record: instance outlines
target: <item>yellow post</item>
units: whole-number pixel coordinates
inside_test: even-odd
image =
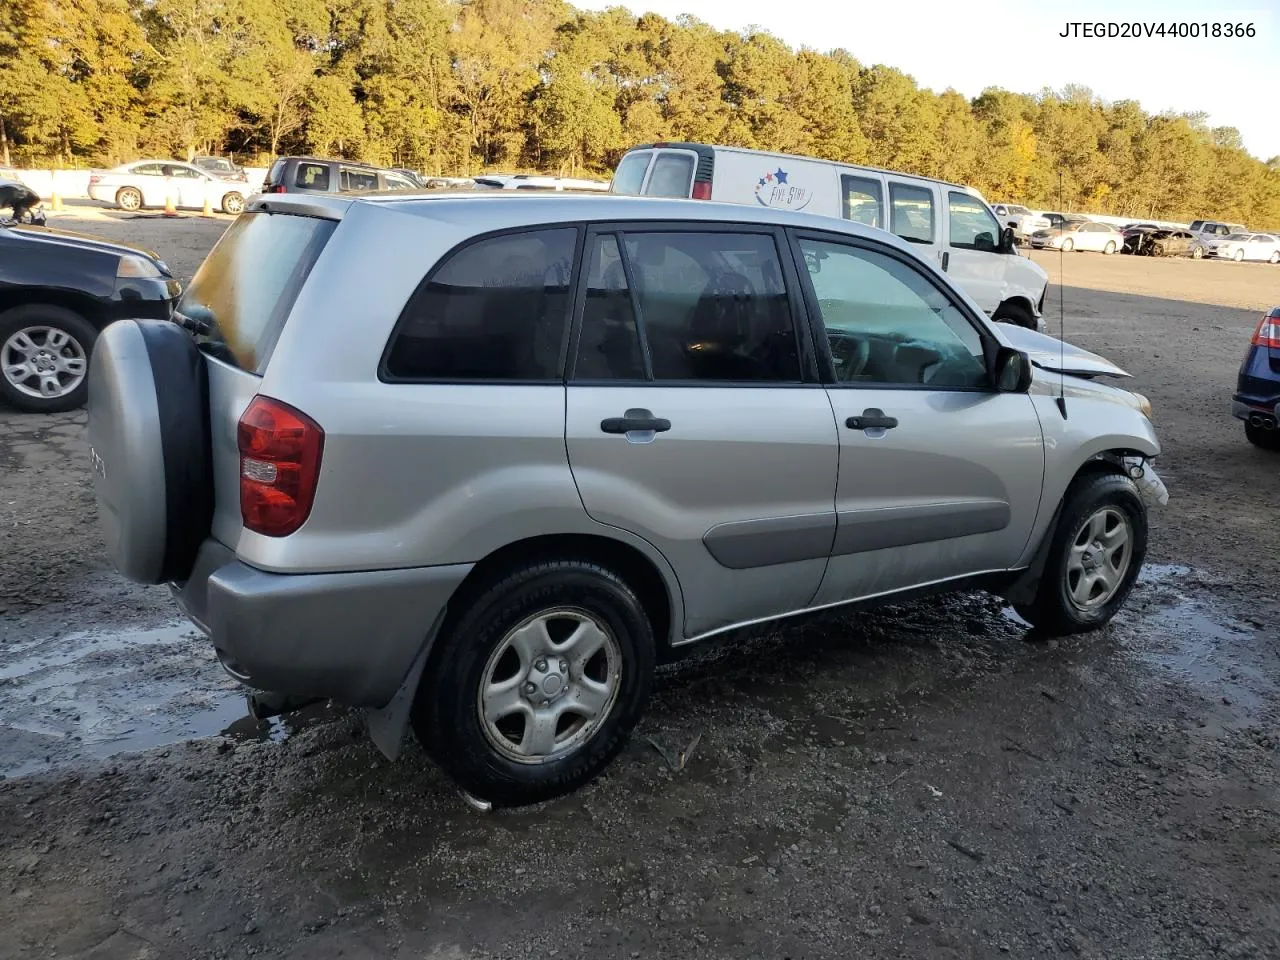
[[[51,210],[55,211],[59,211],[63,210],[63,203],[57,182],[57,172],[51,170]]]

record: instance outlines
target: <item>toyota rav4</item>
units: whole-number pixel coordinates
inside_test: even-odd
[[[893,235],[854,222],[742,205],[613,196],[492,193],[422,197],[265,196],[255,200],[212,250],[169,321],[121,321],[102,332],[91,366],[89,432],[101,521],[113,563],[136,582],[169,585],[232,677],[280,698],[326,698],[367,711],[372,739],[394,759],[408,729],[473,798],[504,805],[542,801],[593,779],[619,750],[645,707],[656,663],[687,645],[749,625],[911,593],[980,588],[1002,595],[1033,625],[1054,635],[1104,626],[1127,598],[1147,551],[1147,506],[1168,498],[1149,461],[1160,452],[1145,398],[1098,380],[1128,374],[1102,358],[1028,330],[994,322],[943,273]]]

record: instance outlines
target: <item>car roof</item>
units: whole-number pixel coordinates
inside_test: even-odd
[[[436,190],[419,193],[370,193],[347,195],[272,194],[256,197],[246,206],[248,211],[278,211],[342,220],[354,206],[367,205],[401,214],[448,221],[466,227],[472,235],[508,229],[590,221],[668,221],[782,226],[818,230],[874,239],[919,256],[918,249],[890,232],[845,219],[724,202],[632,196],[588,191],[525,192],[484,190]]]
[[[373,170],[395,168],[380,168],[374,165],[362,162],[333,158],[324,158],[305,155],[291,155],[276,158],[276,161],[297,161],[324,164],[339,164],[354,167],[358,167]]]

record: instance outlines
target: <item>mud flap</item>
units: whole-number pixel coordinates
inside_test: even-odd
[[[379,708],[368,708],[364,710],[365,725],[370,738],[382,754],[390,761],[397,760],[401,752],[413,705],[427,661],[440,628],[448,611],[447,607],[442,610],[433,624],[421,649],[401,685],[386,704]]]
[[[1040,544],[1035,553],[1029,566],[1018,575],[1000,595],[1008,602],[1015,605],[1031,603],[1034,599],[1047,562],[1053,539],[1065,501],[1065,496],[1056,507]]]

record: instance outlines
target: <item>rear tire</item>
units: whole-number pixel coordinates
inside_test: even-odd
[[[1192,249],[1191,255],[1193,259],[1202,259],[1204,255],[1204,251],[1202,247],[1197,246]]]
[[[1253,445],[1265,450],[1274,451],[1280,450],[1280,428],[1267,430],[1249,423],[1245,422],[1245,432],[1247,440]]]
[[[1071,252],[1074,248],[1074,241],[1068,237],[1062,242],[1061,249],[1065,252]]]
[[[117,206],[121,209],[132,212],[142,209],[143,204],[143,198],[141,192],[135,188],[129,187],[125,187],[118,190],[115,198]]]
[[[412,721],[416,735],[431,757],[469,794],[499,806],[516,806],[544,801],[569,792],[594,779],[623,747],[647,703],[654,669],[655,637],[642,604],[627,583],[610,569],[585,559],[547,561],[506,575],[472,593],[456,617],[450,616],[427,665],[413,707]],[[599,639],[599,649],[576,659],[573,651],[590,649],[589,638]],[[551,732],[540,742],[538,729]],[[570,637],[584,637],[576,647]]]
[[[51,304],[28,304],[0,313],[0,398],[21,411],[35,413],[49,413],[69,411],[84,406],[88,393],[88,361],[99,332],[77,312]]]
[[[1103,251],[1104,255],[1110,255],[1114,253],[1116,249],[1116,244],[1112,241],[1108,241]]]
[[[244,208],[244,197],[239,193],[235,192],[231,192],[224,195],[221,202],[221,209],[225,214],[234,215],[240,214]]]
[[[1133,480],[1119,473],[1090,473],[1076,479],[1067,492],[1058,524],[1053,532],[1049,555],[1033,602],[1016,608],[1020,616],[1048,635],[1064,635],[1095,630],[1107,624],[1128,597],[1146,556],[1148,530],[1146,510]]]
[[[1244,254],[1243,250],[1237,250],[1233,256],[1233,260],[1236,262],[1242,262],[1244,258]]]
[[[1271,256],[1268,261],[1272,265],[1280,263],[1280,251],[1275,251]]]

